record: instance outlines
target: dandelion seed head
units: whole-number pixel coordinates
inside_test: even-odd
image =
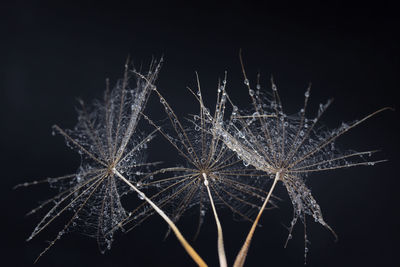
[[[228,148],[217,135],[211,133],[212,123],[210,110],[202,106],[200,113],[193,116],[189,121],[189,125],[183,125],[168,104],[164,103],[170,124],[164,127],[160,131],[176,150],[184,161],[183,166],[165,168],[154,173],[153,181],[143,181],[149,186],[157,187],[158,192],[151,199],[177,222],[188,210],[196,210],[198,214],[198,226],[197,235],[207,211],[211,204],[205,188],[209,187],[215,205],[219,208],[226,207],[242,219],[249,220],[258,212],[261,201],[265,192],[254,186],[256,179],[249,178],[260,174],[253,169],[244,167],[242,159],[236,159],[236,153]],[[134,220],[130,220],[134,227],[139,222],[150,216],[148,212],[145,212]],[[227,95],[222,92],[220,102],[226,103]],[[220,117],[222,110],[217,109],[215,117]],[[196,95],[201,99],[200,89]],[[155,123],[150,121],[155,127],[159,129]],[[134,212],[141,213],[141,208]],[[146,205],[142,205],[144,210]]]
[[[72,215],[54,240],[39,257],[43,254],[65,233],[71,230],[75,230],[96,238],[102,252],[111,248],[114,233],[118,228],[119,223],[127,217],[127,213],[121,202],[121,197],[130,191],[127,185],[116,177],[113,170],[117,169],[126,175],[127,179],[135,182],[137,172],[146,165],[146,153],[147,143],[153,138],[153,134],[145,136],[137,130],[137,126],[156,78],[160,65],[153,64],[149,73],[142,75],[126,67],[123,79],[119,80],[113,89],[109,90],[108,84],[104,95],[104,99],[95,101],[92,105],[87,106],[83,101],[79,101],[78,122],[72,130],[64,130],[57,126],[53,126],[53,132],[57,132],[64,137],[68,146],[78,152],[81,157],[81,165],[75,174],[54,178],[47,179],[50,185],[59,190],[59,194],[38,207],[34,212],[53,203],[53,205],[36,227],[28,239],[32,239],[49,225],[56,218],[69,211]]]
[[[335,144],[337,138],[373,114],[368,116],[362,120],[345,123],[336,128],[331,130],[321,127],[320,118],[332,102],[331,100],[324,104],[320,104],[316,117],[312,119],[307,119],[306,110],[310,93],[309,88],[305,93],[304,105],[300,112],[295,114],[285,114],[276,86],[272,82],[272,94],[259,93],[259,97],[255,97],[249,89],[249,94],[252,101],[253,109],[249,111],[233,109],[235,120],[221,124],[215,122],[211,131],[222,139],[224,143],[242,159],[244,165],[249,165],[267,174],[274,180],[278,173],[280,180],[285,187],[292,202],[294,213],[289,233],[290,239],[294,224],[299,220],[306,224],[306,216],[311,216],[314,220],[328,229],[336,236],[328,224],[324,221],[321,210],[306,184],[306,178],[310,173],[362,165],[372,165],[377,162],[364,158],[372,151],[358,152],[349,150],[344,152],[338,149]],[[220,102],[221,107],[225,110],[225,103]]]

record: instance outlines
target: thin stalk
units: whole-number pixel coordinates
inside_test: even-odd
[[[210,200],[214,215],[217,227],[218,234],[218,238],[217,242],[218,246],[218,253],[219,257],[220,267],[227,267],[227,263],[226,256],[224,248],[223,235],[221,224],[218,217],[217,213],[212,196],[209,188],[209,184],[206,173],[202,173],[202,175],[204,179],[204,185],[206,186],[208,194]]]
[[[277,183],[280,178],[281,171],[280,173],[279,170],[276,174],[275,178],[268,194],[256,218],[250,230],[244,243],[235,260],[233,267],[242,267],[244,264],[252,238],[254,234],[256,227],[267,204]]]
[[[113,173],[117,175],[123,181],[139,194],[146,201],[150,204],[153,208],[168,224],[175,234],[177,238],[191,258],[196,262],[198,266],[205,267],[207,267],[207,265],[204,261],[192,247],[186,240],[181,233],[177,227],[169,217],[152,201],[142,192],[136,187],[128,180],[114,168],[113,169]]]

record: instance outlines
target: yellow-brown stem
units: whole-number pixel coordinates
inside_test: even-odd
[[[209,184],[206,173],[203,172],[202,175],[204,179],[204,185],[206,186],[208,194],[211,204],[213,210],[214,216],[216,222],[218,235],[217,246],[218,244],[218,253],[219,257],[220,267],[227,267],[227,263],[226,256],[224,248],[223,235],[221,224],[218,217],[217,213],[212,196],[209,188]]]
[[[128,180],[114,168],[113,167],[113,172],[123,181],[139,194],[144,200],[148,202],[159,215],[166,221],[173,231],[177,238],[180,242],[186,251],[196,263],[199,266],[203,267],[207,267],[207,265],[204,261],[192,247],[186,240],[171,219],[153,202],[142,192],[137,188]]]
[[[281,172],[277,172],[274,180],[269,192],[251,228],[243,245],[237,256],[233,266],[236,267],[242,267],[244,264],[251,241],[255,231],[257,225],[265,208],[267,204],[268,203],[273,191],[276,184],[280,178]]]

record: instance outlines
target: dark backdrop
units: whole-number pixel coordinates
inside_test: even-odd
[[[136,66],[146,66],[154,55],[156,59],[164,54],[165,61],[157,85],[180,116],[197,111],[197,103],[184,87],[195,86],[195,70],[199,73],[205,99],[212,106],[218,79],[228,70],[228,89],[234,101],[247,108],[249,99],[242,81],[238,53],[242,49],[248,74],[253,81],[258,71],[262,74],[264,87],[269,87],[267,81],[273,74],[287,112],[296,112],[302,105],[304,92],[309,82],[313,83],[310,113],[315,112],[319,103],[333,96],[336,100],[323,120],[330,127],[359,118],[383,106],[398,107],[399,73],[399,17],[395,7],[387,2],[350,4],[345,1],[330,2],[323,5],[301,1],[297,4],[248,1],[229,1],[218,3],[208,3],[201,1],[173,3],[168,1],[161,4],[153,1],[120,3],[91,1],[79,4],[32,1],[4,1],[0,5],[1,170],[1,266],[30,266],[38,254],[57,233],[57,223],[30,243],[24,241],[40,218],[23,216],[38,203],[55,193],[43,185],[15,191],[11,189],[16,183],[74,172],[80,163],[78,155],[66,147],[62,137],[51,137],[51,126],[56,123],[65,128],[72,128],[76,122],[76,98],[80,97],[88,101],[101,96],[106,76],[113,82],[122,75],[125,60],[129,54]],[[399,243],[398,158],[399,145],[398,138],[399,122],[398,111],[377,115],[338,140],[341,148],[361,150],[382,149],[377,158],[390,160],[373,167],[361,167],[311,175],[307,181],[323,211],[325,219],[340,236],[336,244],[330,233],[321,226],[310,221],[308,228],[310,240],[309,266],[397,266]],[[192,262],[172,235],[164,242],[165,223],[156,216],[127,235],[118,235],[111,251],[101,256],[94,240],[78,234],[65,235],[39,262],[38,266],[193,266]],[[303,233],[300,224],[295,228],[294,237],[287,249],[282,248],[288,231],[281,224],[289,224],[292,214],[285,191],[281,188],[276,193],[284,199],[280,209],[265,213],[262,220],[263,227],[257,229],[247,261],[247,266],[303,266]],[[228,259],[231,264],[249,228],[249,223],[233,221],[230,212],[221,211]],[[215,225],[208,215],[199,239],[193,245],[212,267],[217,265]],[[175,151],[159,136],[149,150],[149,159],[179,161]],[[187,237],[193,236],[193,220],[191,212],[179,225]],[[153,98],[146,112],[154,116],[161,116],[162,109]]]

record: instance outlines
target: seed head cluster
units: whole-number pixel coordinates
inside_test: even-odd
[[[75,174],[22,184],[17,187],[41,183],[48,183],[59,191],[57,195],[32,210],[30,214],[48,209],[28,239],[32,239],[45,229],[58,217],[68,217],[57,236],[39,256],[43,255],[64,233],[76,229],[95,238],[102,252],[110,249],[114,234],[119,229],[132,229],[157,212],[156,206],[171,218],[172,222],[178,222],[185,212],[193,209],[197,211],[197,237],[207,211],[212,210],[218,227],[220,262],[223,267],[225,254],[222,241],[222,230],[217,212],[223,206],[245,220],[254,221],[255,215],[260,216],[264,209],[276,207],[279,197],[272,194],[277,182],[285,187],[293,206],[293,217],[290,223],[287,241],[291,238],[294,225],[300,220],[304,225],[305,257],[308,251],[306,227],[306,217],[310,217],[336,235],[324,219],[320,208],[307,185],[307,177],[313,173],[362,165],[373,165],[385,160],[372,160],[371,156],[377,151],[343,151],[338,149],[335,143],[340,136],[369,118],[388,108],[381,109],[359,120],[343,124],[332,130],[322,127],[321,118],[332,101],[320,105],[316,115],[309,117],[307,111],[310,94],[310,86],[305,93],[302,107],[296,114],[288,114],[285,110],[275,84],[271,78],[271,89],[269,93],[261,91],[260,76],[254,86],[249,82],[243,67],[244,83],[251,100],[251,108],[239,108],[229,96],[227,90],[227,74],[218,85],[216,103],[213,114],[203,101],[199,81],[197,91],[189,90],[199,104],[199,113],[192,116],[183,123],[155,85],[162,61],[152,63],[148,71],[141,74],[129,68],[127,62],[123,78],[110,91],[108,83],[103,98],[88,106],[83,101],[79,101],[78,122],[73,130],[64,130],[58,126],[53,127],[54,132],[63,136],[67,144],[81,155],[81,165]],[[158,132],[177,153],[170,156],[181,158],[182,164],[157,168],[155,163],[148,162],[146,153],[148,144]],[[144,110],[151,94],[156,95],[165,111],[168,123],[160,123],[145,115]],[[134,190],[141,200],[146,200],[131,210],[127,210],[120,198]],[[138,125],[142,118],[155,128],[145,135]]]

